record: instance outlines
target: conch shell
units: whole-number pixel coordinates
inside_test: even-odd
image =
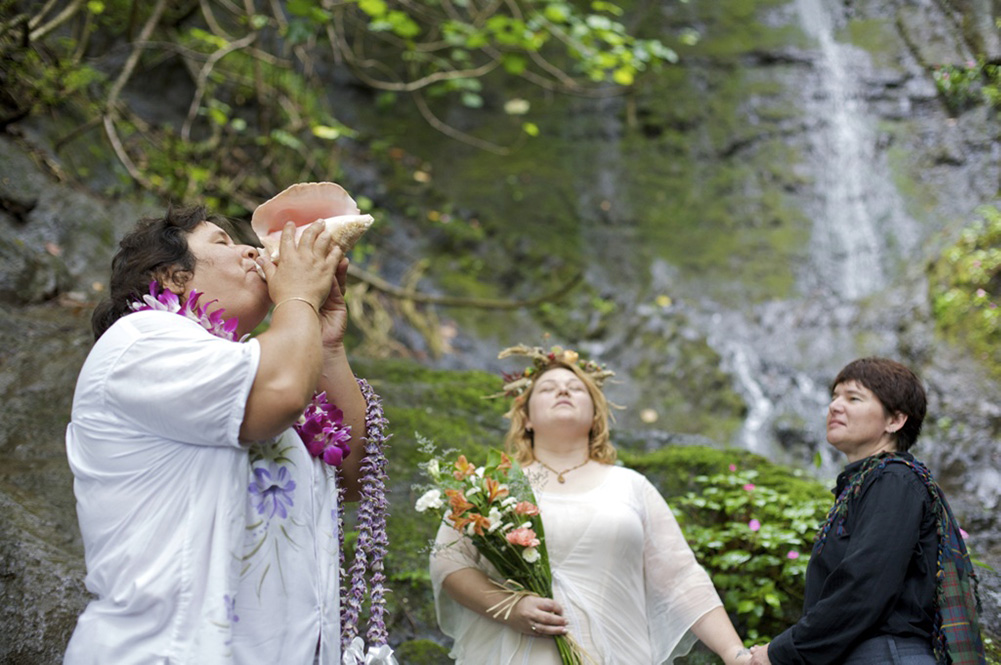
[[[252,215],[251,226],[274,261],[279,258],[279,244],[282,230],[287,221],[293,221],[297,227],[295,237],[297,241],[307,227],[315,221],[322,220],[338,245],[346,253],[352,248],[374,221],[371,215],[361,213],[356,203],[341,186],[331,182],[296,183],[257,207]]]

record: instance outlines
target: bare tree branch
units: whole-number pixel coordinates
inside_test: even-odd
[[[230,43],[212,53],[203,66],[198,75],[196,82],[196,89],[192,99],[187,117],[182,127],[181,138],[185,141],[189,140],[191,127],[196,117],[205,93],[205,88],[215,64],[227,55],[248,46],[256,40],[258,34],[252,33],[240,39]]]
[[[30,40],[33,42],[41,39],[67,21],[73,17],[84,3],[84,0],[72,0],[74,1],[48,23],[38,28],[32,30],[30,34]]]
[[[483,309],[508,310],[531,308],[543,303],[560,299],[583,279],[583,273],[579,271],[557,289],[550,293],[527,300],[502,300],[428,294],[408,288],[403,288],[392,284],[382,278],[351,263],[348,270],[348,274],[375,289],[391,297],[418,303],[432,304],[445,307],[465,307]]]
[[[432,127],[449,137],[475,147],[502,156],[511,154],[511,148],[498,145],[464,133],[442,121],[434,115],[419,92],[415,92],[411,95],[422,116]]]
[[[228,41],[232,41],[232,39],[221,26],[216,19],[208,0],[198,0],[203,16],[205,19],[207,24],[213,33]]]
[[[106,101],[104,114],[102,119],[106,134],[117,156],[133,178],[145,188],[154,191],[152,184],[143,175],[128,156],[127,152],[118,135],[115,125],[118,98],[134,70],[143,51],[143,47],[135,45],[118,77],[110,90]],[[167,0],[158,0],[139,37],[139,42],[146,42],[154,31],[166,7]]]
[[[52,11],[53,8],[59,0],[47,0],[44,6],[33,16],[28,21],[28,25],[30,29],[34,30],[44,19],[47,14]]]

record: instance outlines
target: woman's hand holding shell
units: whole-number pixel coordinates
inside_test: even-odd
[[[257,261],[264,271],[272,301],[277,304],[289,299],[304,298],[318,311],[326,303],[335,282],[335,272],[343,256],[343,252],[335,243],[323,224],[312,224],[304,229],[297,244],[295,238],[296,226],[289,221],[281,232],[280,245],[283,259],[278,265],[262,252]]]

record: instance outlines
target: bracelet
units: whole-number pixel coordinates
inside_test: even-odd
[[[301,301],[309,305],[314,312],[319,318],[319,313],[317,308],[312,302],[305,298],[296,296],[292,296],[283,300],[276,304],[272,311],[272,315],[277,311],[279,307],[291,301]]]

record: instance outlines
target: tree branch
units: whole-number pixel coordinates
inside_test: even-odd
[[[431,304],[447,307],[463,307],[481,309],[508,310],[530,308],[543,303],[560,299],[582,280],[584,274],[578,271],[565,283],[553,292],[527,300],[502,300],[428,294],[408,288],[403,288],[392,284],[382,278],[353,264],[349,264],[348,274],[374,289],[394,298],[418,303]]]
[[[30,34],[30,40],[34,42],[43,38],[49,33],[73,17],[84,3],[84,0],[75,0],[48,23],[34,30]]]
[[[451,126],[437,118],[427,105],[422,95],[418,91],[411,94],[422,116],[431,126],[447,136],[475,147],[502,156],[510,155],[511,151],[510,147],[504,147],[467,134]]]
[[[191,126],[195,119],[205,93],[205,88],[209,77],[216,63],[232,52],[248,46],[256,40],[258,34],[252,33],[240,39],[230,43],[211,54],[199,72],[196,82],[196,89],[192,99],[187,117],[181,131],[181,138],[185,141],[189,141]]]

